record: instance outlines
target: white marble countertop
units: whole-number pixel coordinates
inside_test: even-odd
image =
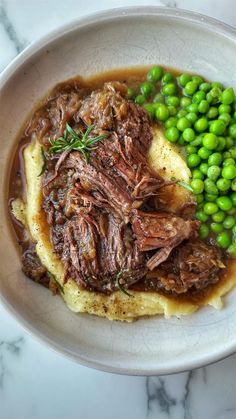
[[[30,336],[4,308],[0,305],[0,419],[161,419],[232,419],[236,417],[236,355],[210,366],[193,371],[165,377],[134,377],[114,375],[93,370],[76,364],[55,353]],[[148,3],[155,5],[165,5],[195,10],[220,19],[236,27],[236,0],[179,0],[175,1],[133,0],[86,0],[0,0],[0,72],[21,51],[30,43],[52,29],[79,16],[103,9],[128,5],[144,5]]]

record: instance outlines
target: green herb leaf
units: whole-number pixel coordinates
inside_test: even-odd
[[[43,163],[41,169],[40,173],[38,175],[39,178],[44,172],[46,167],[46,159],[43,147],[41,147],[41,151]]]
[[[59,283],[54,274],[49,271],[47,271],[48,276],[55,282],[59,290],[64,294],[64,289],[60,283]]]
[[[187,183],[183,181],[179,181],[176,183],[180,186],[181,186],[190,191],[193,193],[193,190],[191,186]]]
[[[123,273],[129,270],[125,269],[123,270],[122,270],[118,273],[116,278],[117,284],[121,292],[122,292],[126,295],[130,297],[134,297],[134,295],[130,294],[122,285],[120,282],[120,281],[122,278]]]
[[[94,125],[89,126],[84,133],[81,130],[78,134],[69,124],[66,124],[66,129],[64,133],[64,136],[54,140],[50,140],[51,146],[49,150],[51,154],[61,153],[68,150],[75,150],[81,152],[86,163],[88,163],[89,157],[89,152],[95,149],[94,144],[102,140],[107,137],[107,134],[101,135],[94,137],[89,137],[90,133],[95,129]]]

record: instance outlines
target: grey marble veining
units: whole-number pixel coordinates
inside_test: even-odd
[[[216,364],[197,370],[164,377],[131,377],[107,374],[80,366],[50,350],[25,332],[0,304],[0,419],[94,419],[175,419],[236,419],[236,354]],[[31,42],[59,25],[87,13],[111,7],[111,2],[107,0],[88,0],[84,2],[79,0],[0,0],[0,71]],[[112,0],[112,7],[145,4],[162,5],[192,9],[216,17],[236,26],[236,0],[164,0],[160,1],[150,0]]]
[[[17,33],[13,24],[12,23],[7,11],[7,6],[6,2],[3,0],[0,3],[0,22],[8,37],[10,41],[11,42],[12,42],[16,52],[16,54],[18,54],[27,46],[27,42],[20,39],[20,38]]]

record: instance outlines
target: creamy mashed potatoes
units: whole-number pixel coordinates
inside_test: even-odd
[[[167,317],[173,315],[177,316],[186,315],[196,311],[201,304],[208,304],[218,309],[222,307],[221,296],[228,292],[236,282],[232,275],[212,288],[211,294],[200,302],[196,302],[164,296],[155,292],[147,292],[129,291],[133,296],[128,296],[120,291],[108,295],[82,290],[71,278],[65,285],[63,284],[64,272],[63,264],[56,257],[49,239],[49,235],[44,213],[41,211],[42,193],[41,183],[42,179],[40,174],[43,163],[40,143],[36,142],[28,145],[24,151],[25,171],[27,187],[27,200],[25,204],[19,200],[15,201],[13,205],[13,211],[15,215],[26,227],[29,231],[32,239],[36,244],[36,251],[42,263],[48,271],[52,273],[63,288],[60,292],[62,297],[70,309],[75,312],[83,312],[105,317],[112,320],[132,321],[138,317],[162,314]],[[167,179],[175,178],[186,182],[190,181],[190,172],[183,158],[179,153],[177,148],[165,140],[161,131],[156,127],[153,131],[154,137],[149,153],[148,160],[151,167]],[[180,206],[190,198],[189,192],[181,187],[175,187],[172,202],[173,208]]]

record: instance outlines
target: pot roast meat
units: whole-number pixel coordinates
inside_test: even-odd
[[[80,217],[76,217],[66,226],[64,234],[64,247],[62,257],[66,272],[66,278],[73,276],[81,287],[94,291],[109,292],[119,289],[118,276],[122,275],[122,280],[127,288],[136,282],[146,274],[147,270],[145,266],[145,255],[139,251],[133,240],[131,228],[123,223],[120,219],[116,219],[112,214],[100,213],[92,215],[81,210]]]
[[[147,154],[152,138],[151,124],[148,114],[140,107],[126,100],[126,85],[116,82],[105,84],[103,89],[93,92],[83,100],[78,92],[72,107],[73,98],[55,99],[53,103],[59,110],[46,110],[50,116],[50,128],[43,141],[56,133],[56,124],[60,132],[65,121],[69,122],[76,131],[88,125],[95,125],[91,135],[107,134],[106,138],[96,144],[96,149],[89,152],[89,159],[87,163],[79,151],[66,152],[58,156],[51,157],[46,152],[46,168],[43,181],[43,208],[46,214],[50,230],[50,236],[56,256],[62,260],[65,268],[65,281],[72,277],[83,289],[106,293],[112,292],[120,288],[141,287],[146,290],[159,289],[168,293],[184,293],[192,289],[200,289],[218,280],[219,270],[223,267],[221,253],[213,246],[209,246],[196,238],[199,225],[199,221],[193,221],[187,214],[185,217],[169,212],[161,199],[166,187],[174,183],[166,181],[148,167]],[[156,203],[154,212],[150,203],[152,198],[163,203],[161,209]],[[152,273],[152,282],[148,279]]]
[[[39,283],[47,287],[49,286],[50,279],[47,275],[47,271],[46,271],[45,267],[43,267],[34,247],[28,249],[23,253],[22,258],[22,269],[26,276],[30,278],[34,281]]]
[[[222,261],[222,254],[219,248],[209,245],[198,239],[193,239],[185,242],[174,248],[171,253],[169,258],[158,266],[154,271],[141,282],[136,285],[138,289],[159,290],[176,295],[188,292],[197,292],[218,281],[220,270],[225,267]]]

